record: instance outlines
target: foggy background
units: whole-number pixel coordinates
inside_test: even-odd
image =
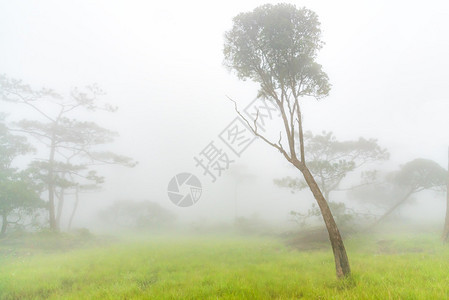
[[[232,167],[213,183],[196,167],[193,159],[236,117],[232,103],[226,99],[227,95],[237,100],[241,109],[254,99],[258,87],[253,83],[240,81],[222,65],[223,34],[232,26],[232,18],[239,13],[249,11],[260,5],[280,1],[72,1],[0,1],[0,73],[20,79],[36,88],[44,86],[65,94],[73,87],[96,83],[108,93],[102,99],[120,108],[115,114],[97,113],[81,115],[121,134],[109,150],[135,158],[140,163],[132,169],[115,166],[99,169],[107,179],[100,193],[83,194],[74,226],[90,226],[94,221],[98,210],[111,204],[116,200],[151,200],[176,213],[179,219],[189,221],[230,221],[236,214],[235,197],[237,193],[237,216],[256,216],[273,221],[286,222],[291,210],[307,210],[314,201],[309,191],[293,194],[272,184],[275,178],[298,175],[277,151],[257,140],[235,161],[252,177],[238,180],[236,194],[236,178],[232,174]],[[449,6],[443,1],[284,1],[316,11],[321,22],[322,40],[326,43],[318,57],[333,86],[329,96],[321,101],[309,100],[303,103],[304,129],[318,133],[324,130],[334,132],[338,140],[355,139],[359,137],[374,138],[392,154],[390,160],[376,168],[394,169],[401,164],[418,157],[432,159],[446,168],[449,124],[447,98],[449,59]],[[188,208],[180,208],[172,204],[167,196],[167,185],[172,176],[182,172],[190,172],[198,176],[203,186],[203,195],[198,203]],[[417,195],[420,205],[403,208],[414,213],[413,218],[443,221],[445,202],[431,193]],[[1,109],[10,113],[9,121],[30,115],[22,105],[11,106],[1,102]]]

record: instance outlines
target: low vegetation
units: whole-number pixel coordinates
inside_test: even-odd
[[[305,251],[286,244],[285,237],[213,236],[163,236],[123,238],[119,240],[103,238],[99,239],[85,233],[68,235],[57,238],[46,235],[27,237],[23,243],[9,244],[4,240],[0,242],[0,261],[2,268],[0,275],[0,299],[210,299],[296,299],[300,298],[323,299],[443,299],[449,296],[448,280],[449,254],[446,247],[438,242],[438,235],[426,234],[375,235],[367,237],[350,237],[347,241],[353,271],[350,277],[339,281],[335,281],[333,256],[329,246]],[[51,240],[51,253],[40,246],[49,244]],[[55,254],[55,245],[60,245]],[[74,243],[85,247],[75,247]]]

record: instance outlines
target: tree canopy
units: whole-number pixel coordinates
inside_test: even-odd
[[[42,202],[39,196],[39,187],[27,171],[20,171],[12,166],[13,162],[17,157],[29,153],[34,149],[27,142],[26,138],[24,137],[11,134],[6,125],[0,120],[0,213],[2,228],[1,226],[0,234],[4,235],[10,223],[19,224],[24,214],[30,215],[36,209],[42,207]],[[15,221],[10,220],[14,216]]]
[[[307,165],[317,181],[327,200],[330,201],[329,196],[331,192],[339,189],[342,181],[348,174],[365,165],[371,162],[380,161],[388,159],[389,155],[387,150],[379,146],[375,139],[366,139],[362,137],[356,140],[338,141],[332,132],[324,132],[315,135],[309,131],[304,134],[305,149],[308,160]],[[303,179],[287,177],[274,181],[278,186],[291,188],[293,191],[304,189],[307,185]],[[367,175],[373,175],[373,171],[368,171],[363,174],[364,184],[367,184]]]
[[[445,189],[448,171],[447,171],[433,160],[418,158],[408,162],[401,166],[395,171],[387,173],[384,180],[376,183],[377,184],[367,187],[361,187],[354,190],[349,194],[350,197],[364,201],[388,207],[386,211],[370,226],[373,227],[391,215],[395,211],[410,199],[411,196],[425,190],[443,191]]]
[[[399,168],[401,169],[392,175],[393,182],[404,189],[408,192],[415,193],[428,189],[434,190],[444,188],[446,184],[447,171],[433,160],[419,158],[408,162]]]
[[[312,11],[305,8],[298,9],[292,4],[279,4],[275,5],[267,4],[256,8],[254,11],[237,15],[233,20],[233,28],[225,34],[225,45],[224,49],[225,65],[236,73],[239,78],[244,80],[250,79],[261,84],[260,95],[274,98],[276,89],[282,92],[289,91],[298,97],[308,95],[320,98],[328,95],[330,88],[327,74],[322,70],[322,66],[315,61],[318,52],[322,47],[320,23],[316,14]]]
[[[64,194],[67,189],[86,184],[86,180],[98,184],[104,180],[91,167],[104,164],[118,164],[131,167],[137,163],[131,158],[108,151],[99,151],[97,147],[114,141],[118,134],[103,127],[94,122],[80,120],[72,114],[81,110],[94,112],[100,110],[110,112],[116,111],[115,107],[100,100],[104,93],[97,85],[90,85],[83,88],[73,88],[68,95],[64,96],[48,88],[35,89],[19,80],[0,75],[0,100],[23,105],[31,109],[35,114],[34,118],[22,120],[15,123],[15,131],[26,134],[45,147],[48,152],[46,159],[36,160],[30,164],[31,170],[34,170],[34,176],[42,182],[48,191],[48,199],[49,223],[52,230],[59,230],[60,219],[64,202]]]

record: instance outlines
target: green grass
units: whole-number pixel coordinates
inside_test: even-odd
[[[436,235],[413,235],[415,236],[355,238],[346,241],[353,274],[349,279],[337,280],[335,276],[333,257],[330,250],[308,251],[299,252],[286,246],[279,240],[273,238],[239,237],[183,237],[177,236],[144,238],[89,244],[87,248],[59,251],[52,251],[39,247],[16,253],[1,250],[11,246],[0,245],[0,299],[209,299],[437,299],[449,299],[449,249],[440,244]]]

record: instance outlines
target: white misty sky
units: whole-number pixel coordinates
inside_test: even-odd
[[[232,105],[226,99],[225,94],[237,99],[243,106],[254,98],[257,87],[249,82],[240,82],[222,66],[223,33],[231,27],[233,15],[250,10],[268,1],[57,1],[38,0],[34,1],[0,1],[0,72],[14,78],[20,78],[36,87],[47,86],[66,93],[71,87],[97,82],[107,93],[105,99],[121,108],[115,115],[96,117],[99,123],[120,132],[121,136],[112,150],[135,157],[141,164],[133,170],[111,169],[103,198],[151,198],[170,208],[166,195],[166,185],[174,174],[185,171],[201,173],[194,166],[193,158],[235,117]],[[377,138],[382,145],[390,149],[393,165],[418,157],[431,158],[446,166],[449,137],[448,71],[449,67],[449,6],[446,1],[285,1],[314,10],[320,18],[325,45],[319,58],[333,86],[329,97],[319,102],[309,100],[305,104],[305,127],[311,131],[331,130],[342,140],[361,136]],[[272,178],[290,171],[279,155],[261,142],[257,142],[237,161],[248,166],[251,172],[260,172],[260,181],[270,185]],[[232,179],[228,176],[207,188],[198,206],[182,213],[195,215],[205,211],[219,214],[233,209],[226,200],[233,195]],[[248,213],[253,209],[258,212],[271,214],[273,210],[281,215],[290,210],[297,199],[275,188],[264,190],[254,185],[258,197],[242,204]],[[280,196],[289,198],[281,205],[271,200]],[[240,192],[252,199],[250,190]]]

